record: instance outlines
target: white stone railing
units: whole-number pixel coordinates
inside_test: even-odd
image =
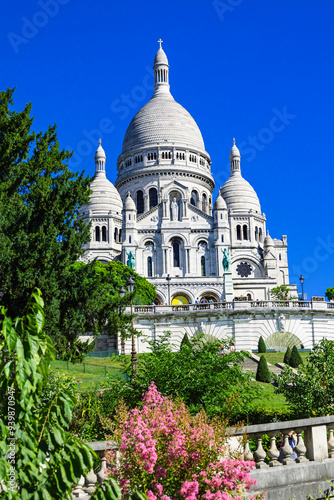
[[[284,308],[322,310],[334,309],[334,302],[306,301],[289,300],[285,301],[261,300],[262,301],[244,301],[220,302],[193,304],[171,305],[152,305],[134,306],[134,314],[149,313],[165,314],[175,312],[194,312],[204,310],[222,310],[227,309],[232,310],[241,310],[257,308],[260,309],[275,309]],[[130,309],[129,307],[126,312],[129,313]]]
[[[272,481],[276,475],[282,487],[285,480],[289,482],[289,474],[282,473],[285,469],[279,470],[280,466],[293,466],[297,469],[307,465],[307,475],[314,481],[323,481],[322,471],[315,462],[329,464],[334,471],[334,439],[333,435],[334,425],[334,415],[331,416],[321,417],[283,422],[247,426],[237,430],[232,428],[228,434],[232,436],[232,440],[237,442],[238,447],[241,441],[245,460],[255,460],[256,469],[269,471],[270,466],[275,469],[261,478],[261,484],[264,489],[270,485],[268,481]],[[111,449],[117,450],[117,446],[107,441],[86,443],[100,456],[100,469],[95,473],[92,469],[86,477],[82,477],[79,484],[74,487],[72,494],[74,498],[88,498],[93,492],[97,484],[105,480],[106,462],[106,452]],[[276,445],[276,439],[278,435],[283,435],[282,462],[279,460],[280,452]],[[289,444],[289,431],[294,431],[297,437],[297,442],[293,451]],[[264,452],[262,441],[266,434],[270,439],[270,447],[268,451]],[[256,450],[252,453],[249,447],[249,437],[256,437]],[[290,458],[294,450],[298,457],[294,460]],[[300,474],[303,477],[305,471]],[[294,473],[295,478],[298,473]]]
[[[256,464],[257,469],[287,465],[295,465],[306,462],[323,460],[329,458],[334,459],[334,439],[333,435],[334,427],[334,415],[330,416],[282,422],[248,426],[233,432],[234,436],[244,436],[244,456],[246,460],[254,460]],[[283,439],[282,454],[282,462],[279,462],[280,452],[276,445],[276,437],[281,434]],[[293,451],[289,443],[289,432],[294,431],[297,441]],[[266,453],[263,448],[262,441],[264,435],[268,435],[270,439],[270,447]],[[250,450],[249,445],[249,437],[256,437],[257,447],[253,454]],[[294,450],[297,456],[295,460],[290,458]]]

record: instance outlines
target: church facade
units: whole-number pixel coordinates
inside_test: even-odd
[[[95,156],[96,175],[91,185],[92,193],[89,205],[81,207],[81,214],[91,225],[91,240],[84,248],[83,260],[87,262],[95,258],[101,261],[121,260],[155,285],[157,291],[156,304],[190,304],[200,302],[226,302],[242,300],[270,300],[270,289],[282,284],[289,285],[289,275],[287,255],[287,236],[274,240],[267,231],[265,215],[262,211],[258,197],[253,188],[242,176],[240,153],[234,141],[229,155],[231,166],[230,177],[220,189],[216,200],[212,199],[215,184],[211,171],[211,158],[204,145],[203,137],[194,119],[170,94],[168,59],[160,44],[153,65],[155,81],[152,98],[135,115],[127,129],[117,164],[118,175],[114,186],[106,177],[106,156],[100,140]],[[296,285],[290,285],[292,292],[296,296]]]

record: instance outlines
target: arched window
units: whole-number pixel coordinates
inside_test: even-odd
[[[241,240],[241,226],[239,225],[238,224],[236,228],[237,230],[237,240]]]
[[[251,294],[249,292],[247,295],[247,300],[250,301],[252,300]]]
[[[157,189],[155,188],[150,188],[149,193],[149,207],[150,209],[156,206],[158,203]]]
[[[262,242],[263,238],[262,232],[262,228],[259,228],[259,241]]]
[[[119,243],[123,242],[122,241],[122,231],[120,228],[119,233]]]
[[[180,242],[177,240],[173,240],[172,244],[173,252],[173,267],[180,267]]]
[[[224,242],[224,235],[221,236],[221,241]]]
[[[259,235],[258,228],[256,225],[255,230],[255,239],[258,243],[259,239]]]
[[[96,241],[100,241],[100,227],[98,226],[96,226],[95,231],[95,239]]]
[[[118,242],[119,235],[118,234],[118,229],[116,226],[114,233],[114,241],[117,242]]]
[[[137,202],[137,215],[139,215],[143,213],[144,211],[144,204],[143,191],[139,190],[138,190],[136,194]]]
[[[152,277],[152,258],[150,255],[147,259],[147,275],[148,277]]]
[[[107,241],[107,233],[106,226],[103,226],[102,229],[102,241],[105,242]]]
[[[206,262],[204,254],[202,257],[201,255],[201,276],[206,276]]]
[[[247,225],[243,225],[243,238],[244,240],[248,240],[248,229]]]
[[[207,197],[205,193],[204,193],[202,197],[202,211],[205,212],[206,212],[207,206]]]
[[[198,201],[198,194],[196,190],[193,190],[191,193],[191,198],[190,203],[193,205],[197,207]]]
[[[129,244],[133,243],[132,242],[132,239],[130,235],[129,237]]]

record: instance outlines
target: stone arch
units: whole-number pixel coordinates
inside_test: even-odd
[[[215,303],[222,301],[219,295],[216,291],[207,290],[203,292],[199,295],[199,298],[200,302],[203,298],[207,299],[207,301],[211,300]]]
[[[295,345],[299,349],[302,343],[300,339],[296,335],[289,332],[274,332],[265,339],[265,344],[268,349],[274,349],[279,352],[285,352],[289,346],[291,350]]]
[[[183,289],[178,289],[180,290],[174,291],[171,294],[171,305],[177,305],[188,304],[186,303],[190,304],[194,302],[194,299],[191,293],[187,290]],[[181,303],[181,300],[182,296],[185,300],[185,301]],[[179,300],[177,304],[176,300]],[[173,300],[174,301],[176,302],[173,304]]]

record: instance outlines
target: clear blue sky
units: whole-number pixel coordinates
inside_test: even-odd
[[[94,172],[94,153],[100,135],[107,155],[107,176],[114,183],[116,176],[116,164],[126,129],[132,117],[150,97],[152,82],[151,69],[160,36],[169,61],[171,92],[175,99],[187,109],[198,123],[212,161],[212,171],[216,181],[215,195],[229,175],[228,157],[234,136],[242,154],[241,164],[243,176],[250,182],[258,194],[271,236],[277,238],[287,233],[291,283],[297,283],[301,272],[305,278],[304,288],[308,295],[323,295],[328,286],[334,286],[334,227],[332,214],[334,179],[333,167],[334,155],[333,127],[334,51],[333,35],[334,5],[332,1],[284,0],[273,2],[261,0],[172,1],[44,0],[2,0],[0,23],[1,49],[1,89],[16,86],[15,107],[20,110],[27,102],[32,101],[35,131],[45,130],[48,125],[56,122],[61,146],[77,151],[71,165],[76,172],[83,169],[92,176]]]

